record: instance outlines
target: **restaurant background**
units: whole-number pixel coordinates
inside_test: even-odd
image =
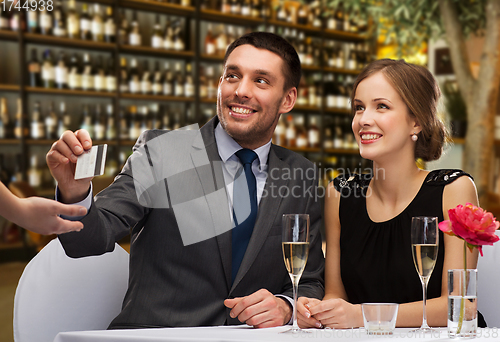
[[[53,1],[53,8],[45,11],[0,10],[0,180],[19,196],[37,195],[54,198],[54,184],[44,160],[49,147],[65,129],[87,128],[96,144],[109,144],[105,175],[94,179],[95,193],[110,183],[128,157],[135,140],[143,130],[152,128],[173,129],[195,123],[202,125],[215,114],[217,84],[226,47],[235,38],[247,32],[261,30],[274,32],[288,39],[297,49],[304,68],[296,105],[291,113],[281,116],[273,141],[302,154],[322,168],[321,187],[340,172],[363,172],[370,167],[369,161],[360,158],[350,126],[349,93],[356,76],[365,65],[374,59],[403,57],[410,62],[424,65],[436,76],[445,94],[441,114],[454,134],[441,161],[418,165],[427,168],[463,168],[466,115],[465,104],[458,91],[448,46],[444,40],[424,40],[416,46],[387,45],[384,32],[372,28],[386,26],[385,34],[390,31],[391,22],[375,23],[340,1],[188,0],[104,0],[82,1]],[[12,310],[15,287],[24,266],[51,238],[27,232],[0,217],[0,341],[12,341]],[[500,117],[496,109],[494,149],[489,151],[491,172],[488,183],[489,209],[499,216],[500,170]],[[479,70],[484,37],[472,35],[466,42],[472,72]]]

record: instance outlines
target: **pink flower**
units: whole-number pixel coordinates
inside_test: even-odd
[[[466,206],[458,205],[456,208],[448,210],[449,220],[442,221],[439,225],[440,230],[449,235],[461,238],[467,242],[467,245],[471,251],[473,247],[477,247],[482,257],[482,249],[482,245],[492,245],[500,239],[494,232],[499,228],[500,224],[490,212],[485,211],[481,208],[475,206],[470,203],[466,203]]]

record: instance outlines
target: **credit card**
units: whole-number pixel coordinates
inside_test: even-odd
[[[105,164],[107,149],[107,144],[94,146],[89,150],[84,152],[82,155],[78,156],[76,166],[74,180],[98,176],[104,174]]]

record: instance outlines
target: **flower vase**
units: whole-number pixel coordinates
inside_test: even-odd
[[[477,269],[452,269],[448,271],[448,319],[447,326],[449,338],[475,338],[477,334]]]

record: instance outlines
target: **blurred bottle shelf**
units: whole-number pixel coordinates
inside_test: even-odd
[[[48,198],[52,198],[52,200],[55,196],[55,185],[54,187],[48,188],[40,188],[36,189],[37,193],[37,195],[43,197]]]
[[[5,92],[19,92],[20,90],[20,89],[19,85],[5,84],[0,84],[0,91]]]
[[[44,87],[24,87],[25,90],[30,93],[46,94],[61,95],[75,96],[94,97],[106,97],[111,98],[116,96],[116,92],[107,92],[93,91],[89,90],[89,91],[66,89],[42,88]]]
[[[64,37],[59,37],[48,35],[39,34],[33,33],[23,32],[22,34],[25,42],[30,43],[47,44],[61,46],[71,47],[82,48],[100,51],[113,51],[116,45],[117,44],[104,42],[99,42],[88,40],[76,39]]]
[[[124,99],[130,99],[150,101],[186,102],[192,102],[196,101],[193,97],[179,96],[154,95],[148,94],[120,93],[119,95],[115,92],[84,90],[61,89],[37,87],[23,87],[29,93],[48,94],[70,96],[93,97],[98,97],[113,98],[117,96]],[[0,92],[20,92],[20,87],[16,85],[12,85],[0,84]],[[204,99],[203,102],[208,103],[216,103],[216,99]]]
[[[52,145],[55,141],[56,140],[44,139],[27,139],[25,144],[32,145]],[[113,146],[114,145],[118,145],[118,142],[115,140],[94,140],[92,141],[93,145],[100,145],[105,144]],[[2,141],[1,139],[0,142]]]
[[[25,248],[23,242],[13,242],[11,243],[0,243],[0,250],[17,249]]]
[[[9,58],[19,58],[17,77],[0,75],[0,98],[6,97],[11,126],[15,121],[23,131],[23,139],[0,139],[9,172],[22,174],[27,182],[41,184],[36,189],[38,195],[54,198],[54,186],[45,163],[45,153],[56,139],[46,139],[49,135],[34,133],[52,113],[63,117],[56,108],[64,101],[67,106],[67,117],[71,119],[70,129],[81,129],[85,115],[79,108],[89,104],[92,119],[90,126],[95,138],[99,127],[115,127],[115,135],[100,135],[104,140],[93,139],[93,144],[109,144],[108,159],[114,162],[114,170],[118,171],[125,161],[120,154],[130,151],[138,134],[151,125],[148,115],[134,107],[148,107],[149,112],[159,113],[162,123],[161,128],[173,129],[196,122],[203,125],[215,112],[217,85],[226,48],[230,41],[244,32],[263,30],[278,33],[295,46],[301,59],[304,78],[301,82],[299,100],[290,114],[296,121],[297,141],[285,147],[305,155],[314,162],[334,168],[354,167],[361,162],[358,150],[352,147],[352,138],[346,139],[348,125],[344,123],[350,113],[345,99],[354,78],[369,60],[368,47],[371,43],[366,35],[345,31],[328,29],[326,21],[326,16],[321,16],[322,27],[312,26],[311,21],[306,25],[277,20],[275,9],[269,2],[255,1],[268,7],[250,15],[235,14],[223,9],[220,2],[191,0],[191,6],[151,0],[88,0],[78,2],[75,8],[79,19],[86,16],[88,21],[102,20],[102,24],[115,23],[115,34],[92,39],[93,30],[89,36],[83,36],[81,28],[74,38],[55,36],[56,20],[49,34],[42,34],[41,19],[34,30],[24,18],[18,23],[25,28],[18,31],[0,30],[0,41],[9,43]],[[105,76],[114,77],[114,86],[77,86],[57,81],[57,76],[65,68],[69,78],[71,66],[78,65],[78,75],[83,75],[86,54],[90,55],[92,71],[85,74],[98,75],[103,68]],[[168,92],[166,82],[162,83],[155,78],[158,68],[150,69],[151,64],[161,63],[161,79],[167,79],[169,69],[175,77]],[[180,28],[181,47],[168,40],[168,30]],[[55,76],[52,83],[44,83],[45,62],[52,65]],[[93,118],[103,117],[107,106],[111,106],[113,122],[104,124]],[[110,6],[110,10],[84,11],[84,3],[93,8],[92,3]],[[152,78],[155,89],[141,87],[146,73]],[[62,11],[67,21],[71,1],[62,1]],[[33,66],[43,81],[32,82]],[[12,96],[19,97],[18,114],[14,110]],[[212,50],[207,48],[207,38],[210,25]],[[184,85],[184,91],[172,90],[176,84]],[[141,38],[138,42],[130,37],[134,31]],[[124,40],[122,23],[128,21]],[[312,3],[303,2],[300,6],[313,8]],[[32,175],[38,175],[39,183],[31,181]],[[76,54],[76,64],[67,61]],[[43,109],[35,116],[37,103]],[[53,54],[49,59],[44,53],[51,50]],[[123,121],[130,134],[123,132]],[[32,164],[32,158],[36,154],[38,161]],[[98,115],[95,106],[102,106]],[[136,15],[138,27],[133,25]],[[130,82],[135,77],[134,89]],[[50,109],[52,100],[57,104]],[[57,18],[55,10],[51,19]],[[40,51],[43,57],[37,61]],[[318,19],[322,13],[313,15]],[[156,104],[161,110],[153,109]],[[344,144],[338,142],[351,141]]]
[[[264,23],[264,19],[254,18],[242,15],[234,14],[223,13],[219,11],[210,9],[202,9],[200,12],[200,19],[220,23],[232,24],[241,25],[256,26]]]
[[[140,94],[124,93],[122,93],[124,94],[120,94],[120,97],[126,99],[146,100],[151,101],[159,101],[180,102],[193,102],[196,100],[192,97],[178,96],[154,95]]]
[[[328,72],[342,74],[353,75],[355,76],[359,74],[361,70],[355,70],[336,68],[328,67],[324,67],[323,70],[324,72]]]
[[[14,41],[18,40],[18,36],[19,37],[18,33],[14,31],[0,30],[0,39],[5,40]]]
[[[175,58],[190,59],[194,58],[194,52],[190,51],[181,51],[169,50],[160,48],[156,48],[144,46],[120,45],[118,46],[119,52],[128,53],[137,55],[152,56],[167,58]]]
[[[161,2],[149,0],[119,0],[118,5],[122,8],[126,8],[133,9],[150,12],[155,12],[160,13],[177,15],[189,17],[193,17],[195,14],[195,7],[169,3],[165,2]],[[115,1],[111,0],[112,4]]]
[[[24,32],[22,34],[25,42],[65,47],[88,49],[98,51],[113,52],[117,48],[119,53],[125,53],[146,56],[153,56],[165,58],[172,57],[170,58],[192,59],[195,55],[193,51],[179,51],[160,48],[155,48],[147,46],[142,46],[124,45],[115,43],[99,42],[88,40],[77,39],[32,33]],[[17,40],[18,36],[17,32],[8,31],[4,30],[0,30],[0,39],[7,40]],[[206,59],[211,59],[208,55]],[[213,59],[219,61],[219,58]],[[220,59],[222,62],[223,56]]]
[[[465,138],[452,137],[449,142],[453,144],[461,145],[465,144]],[[500,139],[495,139],[494,141],[494,145],[499,146],[500,146]]]
[[[16,145],[20,144],[21,141],[17,139],[0,139],[0,145]]]
[[[22,32],[23,38],[27,43],[34,43],[69,47],[89,49],[99,51],[106,51],[111,52],[118,48],[118,52],[125,53],[132,53],[140,55],[191,59],[195,57],[194,51],[179,51],[143,46],[124,45],[116,43],[98,42],[90,40],[86,40],[63,37],[59,37],[34,33]],[[304,65],[301,68],[306,71],[321,71],[354,75],[359,74],[360,70],[355,70]],[[0,39],[5,40],[10,40],[14,41],[18,40],[19,33],[11,31],[0,30]],[[222,62],[225,55],[213,55],[201,54],[200,59],[204,61]],[[355,34],[351,34],[358,38],[352,38],[352,41],[363,41],[367,39],[363,37],[359,37]],[[349,38],[342,36],[348,33],[339,31],[342,38]],[[336,35],[330,39],[339,39]],[[234,24],[242,25],[241,21]],[[220,14],[226,17],[227,14]]]
[[[351,154],[358,155],[359,153],[359,149],[342,149],[338,148],[334,149],[327,148],[329,149],[325,149],[325,152],[331,154]]]

